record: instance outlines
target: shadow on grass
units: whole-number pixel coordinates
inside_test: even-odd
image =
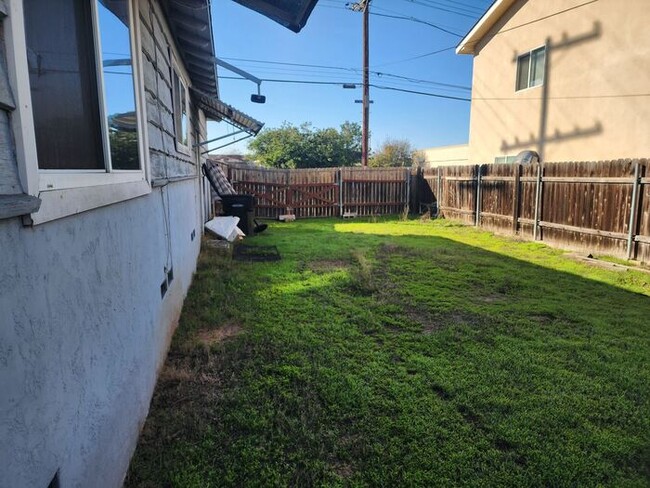
[[[640,273],[614,273],[565,260],[560,252],[534,244],[513,242],[463,227],[390,221],[344,224],[334,221],[308,221],[273,227],[253,242],[277,245],[283,256],[281,263],[233,264],[211,253],[204,253],[130,471],[126,486],[329,486],[558,485],[644,485],[648,482],[650,451],[650,346],[648,278]],[[235,321],[244,329],[243,334],[208,348],[196,343],[196,332]]]

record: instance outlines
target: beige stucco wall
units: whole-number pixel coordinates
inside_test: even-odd
[[[525,149],[538,150],[545,161],[602,160],[650,156],[650,0],[601,0],[588,3],[584,0],[518,0],[476,46],[470,128],[470,161],[474,163],[493,162],[496,156],[514,155]],[[547,85],[515,92],[517,56],[544,45],[548,37],[550,42]],[[548,102],[547,116],[543,119],[542,100],[545,94]]]
[[[424,158],[426,167],[444,166],[469,164],[469,147],[466,143],[462,145],[457,145],[443,146],[421,149],[416,152],[420,153]]]

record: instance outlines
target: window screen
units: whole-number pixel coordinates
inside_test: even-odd
[[[517,77],[517,90],[528,88],[528,82],[530,63],[530,54],[526,54],[518,58]]]
[[[86,0],[24,0],[26,41],[28,53],[29,72],[39,165],[40,169],[105,169],[99,111],[97,73],[95,62],[91,3]]]
[[[546,48],[542,47],[520,56],[517,61],[517,77],[516,90],[521,90],[542,85],[544,81]]]
[[[138,137],[134,77],[129,25],[129,0],[25,0],[25,24],[29,71],[39,168],[63,170],[139,170]],[[97,47],[101,45],[101,54],[97,56]]]

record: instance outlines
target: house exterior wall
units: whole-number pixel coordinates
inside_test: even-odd
[[[170,95],[167,46],[173,44],[159,5],[154,0],[139,0],[147,112],[152,191],[144,196],[29,227],[23,226],[20,218],[0,219],[0,387],[0,488],[46,487],[58,471],[60,487],[120,487],[149,407],[158,372],[164,359],[196,266],[202,227],[202,186],[197,165],[203,160],[197,150],[188,156],[175,150]],[[204,115],[193,108],[190,115],[194,137],[204,139],[206,132]],[[161,298],[161,285],[170,266],[174,276],[166,295]],[[11,117],[11,112],[0,110],[0,121]]]
[[[602,0],[595,2],[580,0],[518,0],[477,45],[474,60],[473,89],[470,128],[470,162],[475,163],[490,163],[498,156],[515,155],[526,148],[539,151],[545,161],[596,160],[647,157],[650,152],[650,70],[650,11],[647,0]],[[548,55],[548,79],[546,85],[515,92],[517,56],[544,45],[548,37],[550,44]],[[548,103],[545,118],[542,101],[545,97]]]
[[[418,150],[418,152],[424,157],[426,167],[448,166],[457,165],[469,164],[469,146],[465,144],[463,145],[456,145],[435,147]]]

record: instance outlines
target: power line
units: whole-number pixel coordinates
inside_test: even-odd
[[[457,46],[452,46],[445,48],[441,49],[431,52],[400,60],[384,63],[375,66],[377,67],[386,66],[400,63],[409,61],[426,57],[434,55],[445,52],[451,50],[455,50]]]
[[[449,30],[435,24],[422,20],[412,17],[401,16],[385,14],[375,12],[371,12],[370,14],[376,16],[410,21],[427,25],[434,28],[451,35],[461,38],[465,37],[464,36],[455,32]]]
[[[446,12],[468,18],[475,19],[477,18],[477,15],[471,15],[462,11],[454,10],[447,8],[436,6],[419,1],[415,0],[403,0],[413,4],[422,6],[437,10]]]
[[[236,58],[222,57],[222,59],[243,62],[288,66],[314,68],[331,69],[349,71],[356,73],[361,71],[357,68],[345,67],[326,65],[287,62],[263,60],[258,60],[246,58]],[[379,76],[384,76],[404,80],[415,83],[424,83],[461,89],[466,90],[471,90],[471,87],[451,84],[437,81],[420,79],[384,72],[371,70],[370,73]],[[435,53],[429,53],[418,57],[430,55]]]
[[[471,101],[471,98],[459,97],[435,93],[425,92],[381,85],[371,83],[368,85],[378,89],[401,92],[439,98],[463,101]],[[340,86],[344,84],[344,82],[305,80],[277,79],[264,78],[260,81],[268,83],[294,84]],[[242,80],[246,78],[225,76],[220,76],[221,79]]]
[[[462,11],[467,12],[473,14],[481,14],[483,11],[483,9],[472,5],[450,0],[417,0],[420,2],[433,6],[441,6],[447,8],[455,9],[462,12]]]
[[[412,90],[391,87],[371,84],[372,87],[379,89],[401,92],[415,94],[432,97],[439,98],[461,101],[471,102],[471,98],[458,97],[447,95],[430,93],[428,92],[423,92]]]

